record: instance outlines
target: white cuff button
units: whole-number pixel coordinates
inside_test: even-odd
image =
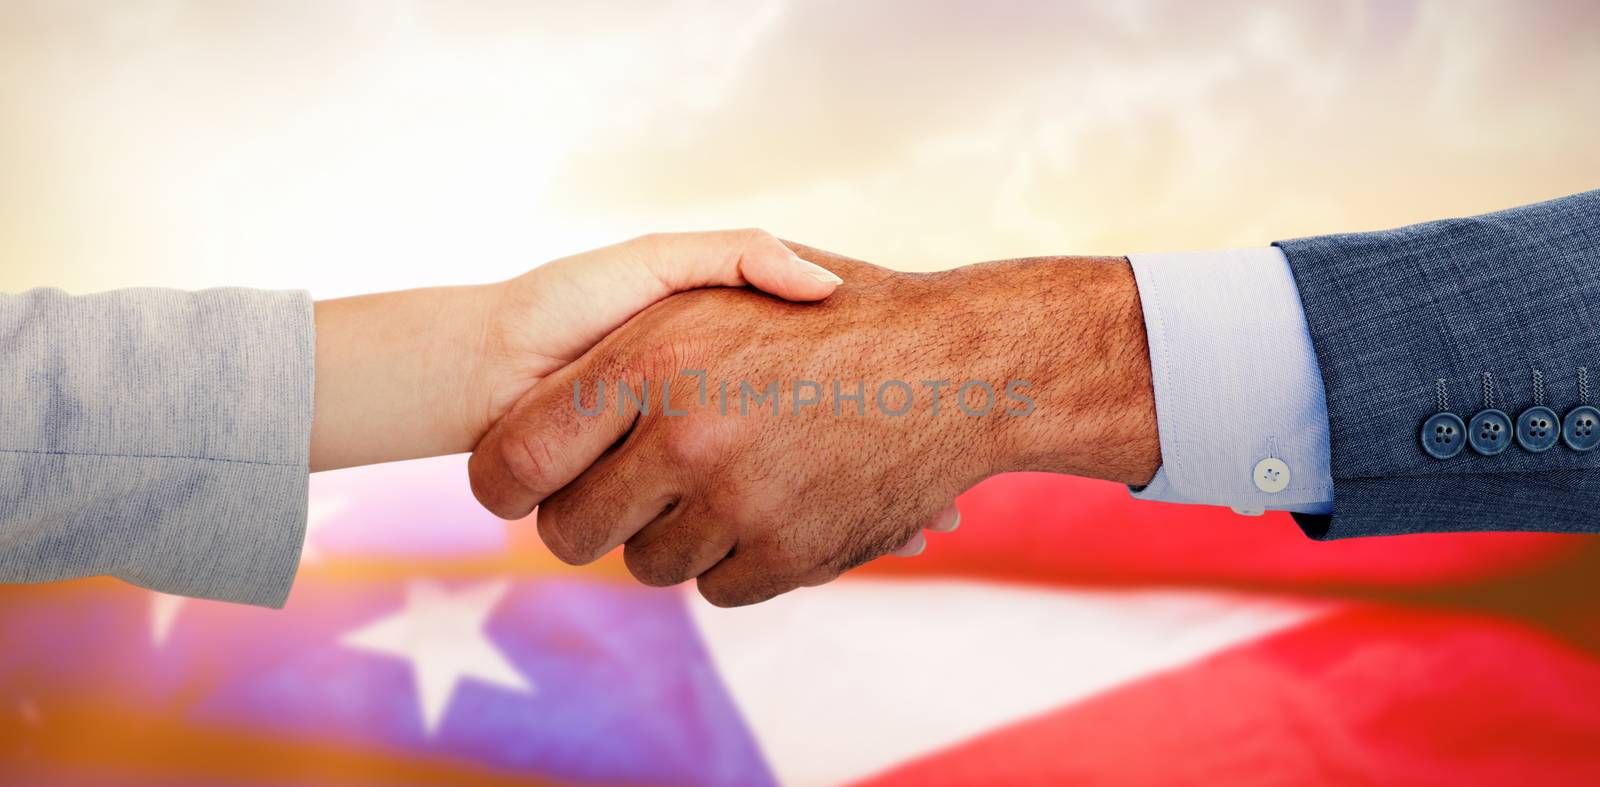
[[[1263,508],[1232,507],[1232,511],[1237,515],[1251,517],[1258,517],[1264,515],[1265,511]]]
[[[1275,493],[1283,490],[1290,484],[1290,467],[1282,460],[1275,457],[1268,457],[1258,462],[1253,469],[1253,480],[1256,488],[1265,493]]]

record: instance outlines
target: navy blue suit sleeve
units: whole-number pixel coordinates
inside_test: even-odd
[[[1329,418],[1334,503],[1330,517],[1296,516],[1309,536],[1320,538],[1473,530],[1600,532],[1600,450],[1579,451],[1560,441],[1552,449],[1533,453],[1511,440],[1508,449],[1490,455],[1468,448],[1444,460],[1423,451],[1421,424],[1443,408],[1467,421],[1487,407],[1504,411],[1514,423],[1520,412],[1541,403],[1563,417],[1588,397],[1580,388],[1581,368],[1593,372],[1595,393],[1600,395],[1600,190],[1482,216],[1438,221],[1381,232],[1336,235],[1281,242],[1299,289],[1325,389]]]

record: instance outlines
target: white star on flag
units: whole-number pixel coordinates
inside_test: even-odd
[[[455,691],[463,679],[470,678],[531,695],[535,688],[510,662],[486,635],[486,621],[510,587],[508,580],[482,583],[454,591],[427,580],[409,584],[404,609],[344,636],[341,645],[400,658],[411,663],[425,735],[430,737],[437,731]]]

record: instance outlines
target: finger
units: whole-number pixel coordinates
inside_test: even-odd
[[[678,504],[680,491],[670,474],[670,467],[639,448],[637,433],[620,449],[606,455],[572,481],[548,496],[538,508],[537,525],[540,536],[552,553],[565,562],[576,566],[590,563],[611,551]]]
[[[960,525],[961,517],[960,511],[953,505],[941,511],[929,524],[924,526],[927,530],[946,533],[956,531]]]
[[[691,513],[685,508],[698,504],[692,501],[684,501],[671,513],[652,521],[627,541],[624,548],[624,560],[631,574],[643,584],[660,587],[678,584],[697,577],[726,558],[738,539],[734,529],[712,519],[703,512]]]
[[[899,557],[914,557],[919,555],[927,548],[927,542],[925,537],[921,531],[918,531],[902,546],[889,554]]]
[[[737,545],[731,554],[697,577],[697,590],[708,602],[719,607],[745,606],[767,600],[801,586],[803,582],[781,566],[780,562],[764,550]]]
[[[607,381],[621,378],[592,373],[596,365],[579,360],[534,387],[488,430],[471,455],[468,466],[473,494],[486,509],[507,520],[527,516],[541,501],[576,478],[610,448],[631,426],[637,414],[618,406],[619,397],[613,389],[607,397],[600,394]],[[575,400],[574,382],[578,382],[581,398]]]
[[[956,507],[950,506],[942,511],[923,527],[924,530],[934,532],[951,532],[957,529],[960,523],[960,512]],[[922,531],[913,534],[907,542],[889,554],[898,557],[914,557],[923,553],[927,547],[927,540]]]
[[[776,296],[795,301],[809,301],[827,298],[842,281],[836,274],[797,255],[774,236],[759,230],[734,230],[715,232],[657,234],[640,239],[642,247],[641,261],[664,286],[667,294],[693,288],[716,285],[737,286],[748,284]]]

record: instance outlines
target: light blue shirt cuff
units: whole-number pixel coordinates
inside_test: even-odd
[[[1277,247],[1265,247],[1230,251],[1131,255],[1148,337],[1162,464],[1152,482],[1132,493],[1139,499],[1229,506],[1243,514],[1277,509],[1321,515],[1331,511],[1333,490],[1330,468],[1329,422],[1323,384],[1300,299],[1287,259]]]

